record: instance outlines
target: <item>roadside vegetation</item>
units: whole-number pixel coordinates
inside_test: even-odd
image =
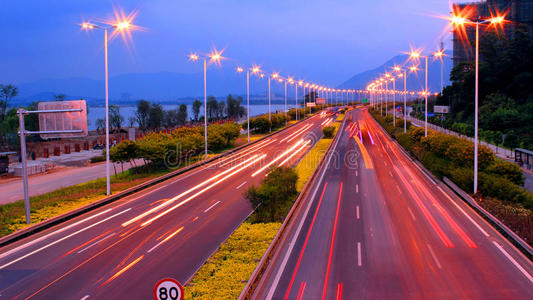
[[[190,283],[185,286],[185,299],[237,299],[257,265],[269,246],[305,184],[324,155],[326,150],[332,142],[332,138],[323,138],[310,150],[295,168],[281,167],[272,169],[259,186],[252,186],[245,193],[245,197],[256,210],[221,246],[194,276]],[[335,122],[334,131],[338,129],[339,122]]]
[[[481,40],[480,49],[479,80],[480,89],[479,100],[479,134],[481,139],[492,144],[512,148],[520,147],[533,150],[533,92],[533,62],[528,58],[533,56],[533,38],[525,26],[518,26],[516,31],[509,35],[499,35],[495,33],[486,33]],[[451,85],[447,86],[436,99],[436,105],[450,105],[450,112],[445,118],[435,117],[429,117],[429,122],[468,136],[474,136],[474,106],[472,102],[474,98],[474,73],[473,62],[466,62],[455,66],[450,75]],[[413,115],[420,119],[424,117],[424,101],[419,101],[415,108]],[[433,106],[431,102],[429,106],[431,112]]]
[[[106,178],[101,178],[76,185],[59,189],[52,192],[46,193],[38,196],[30,197],[31,209],[31,224],[27,225],[25,219],[24,204],[23,200],[12,203],[0,205],[0,236],[4,236],[18,230],[81,207],[106,197]],[[145,168],[137,168],[137,170],[130,169],[117,175],[111,177],[111,187],[112,193],[116,193],[162,175],[172,170],[148,170]]]
[[[523,188],[524,180],[522,171],[516,164],[498,159],[489,148],[483,145],[479,145],[478,153],[479,167],[479,177],[478,194],[473,196],[480,204],[503,221],[529,243],[533,243],[533,195]],[[427,168],[438,177],[446,176],[461,188],[469,193],[473,193],[473,174],[474,144],[467,139],[441,133],[428,129],[428,136],[424,138],[424,128],[411,127],[409,123],[408,131],[404,134],[402,126],[392,127],[392,116],[383,117],[377,112],[371,111],[373,116],[404,148],[418,159]]]
[[[224,242],[216,253],[212,255],[196,274],[190,283],[185,286],[185,299],[237,299],[262,256],[270,244],[282,224],[278,222],[263,224],[245,222]]]

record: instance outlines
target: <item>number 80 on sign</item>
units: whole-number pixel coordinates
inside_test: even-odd
[[[170,278],[164,278],[158,282],[155,286],[153,291],[155,300],[183,300],[184,296],[184,292],[183,288],[179,282],[174,279]]]

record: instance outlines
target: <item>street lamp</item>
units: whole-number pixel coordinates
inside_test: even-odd
[[[106,195],[111,195],[110,178],[110,168],[109,145],[109,91],[108,68],[108,30],[112,29],[114,34],[116,31],[121,33],[132,29],[131,20],[132,22],[133,17],[129,19],[121,20],[111,25],[107,24],[97,24],[85,22],[81,24],[82,29],[87,30],[91,30],[98,29],[104,31],[104,42],[105,64],[105,120],[106,148]]]
[[[488,24],[493,26],[501,24],[505,22],[505,18],[502,16],[496,16],[489,19],[483,19],[479,18],[475,19],[468,19],[464,17],[455,15],[451,19],[452,25],[457,26],[463,26],[469,24],[475,25],[475,126],[474,149],[474,194],[476,194],[478,189],[478,143],[479,145],[478,136],[478,115],[479,93],[479,26]]]
[[[194,53],[189,54],[189,61],[196,62],[201,59],[203,60],[204,97],[204,139],[205,159],[209,158],[208,157],[208,152],[207,131],[207,90],[207,77],[206,79],[207,71],[207,60],[210,63],[220,64],[220,61],[223,59],[222,54],[223,51],[218,52],[215,48],[210,54],[204,56]]]
[[[421,58],[425,58],[425,88],[424,92],[425,106],[425,136],[427,136],[427,128],[428,108],[428,99],[427,95],[428,87],[428,56],[423,55],[418,51],[415,50],[410,53],[410,57],[415,60],[417,61]]]
[[[250,71],[254,74],[260,74],[261,70],[259,66],[254,66],[251,68],[247,68],[246,71],[247,94],[247,136],[248,144],[250,141]],[[241,73],[245,71],[242,67],[238,67],[236,72]]]
[[[441,63],[441,76],[440,80],[441,86],[441,90],[440,90],[442,93],[444,86],[444,58],[445,54],[441,44],[441,48],[440,50],[433,53],[434,60],[435,59],[439,59]]]

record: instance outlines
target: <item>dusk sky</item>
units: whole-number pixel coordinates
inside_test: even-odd
[[[120,38],[112,40],[109,52],[110,76],[120,74],[168,71],[182,73],[199,73],[200,66],[187,61],[186,55],[191,51],[208,52],[212,47],[225,48],[224,56],[230,58],[223,63],[223,68],[231,69],[238,63],[242,65],[258,63],[267,71],[273,70],[322,84],[337,85],[357,73],[378,66],[388,59],[410,49],[410,45],[436,50],[446,21],[433,16],[449,14],[451,4],[446,0],[375,0],[371,1],[343,0],[295,0],[273,1],[262,0],[188,1],[154,0],[106,1],[84,0],[41,0],[9,1],[0,1],[0,34],[3,38],[0,44],[0,83],[21,83],[44,78],[86,77],[100,80],[103,76],[103,32],[96,31],[88,33],[80,30],[81,20],[92,21],[113,18],[113,8],[121,7],[125,13],[138,10],[134,23],[144,29],[132,32],[134,47],[128,48]],[[450,48],[451,43],[449,35],[444,42]]]

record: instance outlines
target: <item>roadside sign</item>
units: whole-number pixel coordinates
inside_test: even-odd
[[[63,133],[41,133],[40,135],[42,139],[56,138],[70,138],[87,136],[87,112],[85,100],[74,100],[70,101],[61,101],[39,102],[38,106],[39,114],[39,130],[43,132],[62,131],[67,131]],[[65,110],[70,110],[73,109],[81,109],[81,111],[74,111],[62,113],[46,112],[44,111]]]
[[[363,103],[367,103],[370,101],[366,98],[365,98],[361,100],[362,103],[365,104]]]
[[[180,300],[184,299],[184,290],[182,286],[179,282],[174,279],[170,278],[165,278],[156,283],[153,290],[154,300]]]
[[[434,108],[434,112],[436,113],[440,113],[445,114],[449,113],[449,106],[439,106],[435,105]]]
[[[316,105],[316,103],[314,102],[307,102],[306,105],[308,107],[315,107]]]

